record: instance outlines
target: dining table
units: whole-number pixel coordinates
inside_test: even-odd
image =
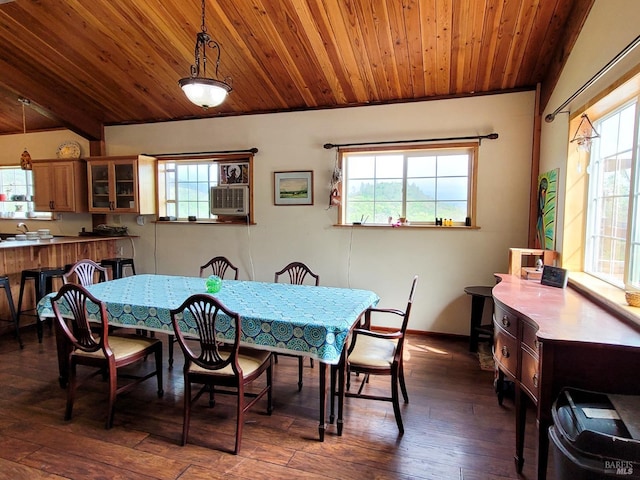
[[[235,280],[223,280],[220,290],[212,294],[229,309],[238,313],[241,318],[241,344],[273,352],[307,356],[319,362],[319,440],[324,440],[326,422],[327,366],[336,365],[339,376],[337,434],[342,435],[346,348],[351,332],[359,322],[364,312],[379,302],[378,294],[368,290],[349,288]],[[206,278],[158,274],[138,274],[110,281],[97,283],[86,287],[91,294],[106,304],[109,325],[163,333],[171,336],[174,332],[169,311],[178,307],[188,297],[197,293],[207,293]],[[61,386],[65,386],[67,379],[67,354],[60,335],[56,335]],[[51,301],[56,292],[43,297],[37,306],[40,322],[54,316]],[[185,315],[179,323],[180,329],[186,336],[198,337],[197,325]],[[97,318],[98,306],[88,302],[87,309],[90,318]],[[61,315],[71,314],[65,305],[61,304]],[[233,331],[227,331],[224,336],[232,339]]]

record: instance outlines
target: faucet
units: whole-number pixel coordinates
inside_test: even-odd
[[[26,234],[29,230],[28,226],[23,222],[20,222],[17,226],[17,230],[22,232]]]

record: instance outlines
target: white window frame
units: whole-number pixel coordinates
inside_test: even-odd
[[[249,153],[241,154],[209,155],[174,156],[168,157],[157,156],[158,202],[158,217],[175,217],[176,221],[189,221],[190,216],[195,216],[197,222],[216,223],[254,223],[253,210],[253,154]],[[245,185],[249,187],[249,216],[224,216],[211,214],[209,206],[209,192],[211,187],[226,184],[221,176],[222,167],[240,164],[248,165],[246,182],[236,183],[234,185]],[[174,166],[180,168],[197,167],[205,164],[215,173],[206,180],[194,179],[187,183],[206,183],[207,187],[200,192],[196,192],[196,199],[181,199],[179,177]],[[185,207],[180,205],[181,200],[194,206],[195,203],[206,204],[206,214],[202,214],[202,210],[197,211],[188,209],[186,214],[181,215]]]
[[[630,148],[624,150],[618,149],[605,158],[600,158],[600,148],[603,141],[599,138],[595,139],[590,151],[589,182],[587,197],[587,222],[585,236],[585,248],[584,271],[589,274],[619,288],[631,288],[640,289],[640,219],[640,175],[639,158],[640,100],[640,96],[617,106],[605,115],[593,120],[594,127],[601,136],[611,134],[603,129],[603,123],[621,113],[624,109],[635,105],[634,124],[632,132],[633,140]],[[629,190],[626,195],[619,192],[609,195],[603,194],[604,170],[606,161],[611,162],[613,157],[619,157],[625,154],[630,155]],[[611,228],[619,232],[624,228],[624,236],[602,233],[603,226],[600,214],[603,202],[621,202],[629,202],[624,227],[612,220]],[[618,262],[617,271],[623,273],[607,272],[597,266],[600,264],[617,263],[613,257],[605,258],[600,255],[602,249],[598,247],[602,241],[624,243],[624,260]],[[621,169],[617,162],[616,170],[620,176],[626,172]],[[619,135],[620,128],[615,133]]]
[[[404,217],[411,226],[436,226],[436,219],[442,219],[445,226],[450,219],[451,225],[460,226],[475,226],[476,192],[477,164],[478,160],[478,142],[467,142],[465,143],[426,144],[406,147],[388,147],[346,148],[339,150],[339,163],[342,173],[342,184],[340,188],[341,199],[338,223],[342,225],[350,225],[361,222],[366,225],[384,225],[396,222],[399,217]],[[407,183],[412,177],[408,178],[407,169],[408,159],[423,156],[437,156],[441,158],[451,155],[461,155],[468,155],[468,167],[466,175],[466,198],[456,201],[466,201],[466,211],[463,217],[448,219],[438,208],[438,204],[443,204],[450,200],[438,198],[436,189],[436,196],[432,202],[435,206],[435,213],[432,218],[411,218],[407,208],[411,201],[407,202]],[[371,215],[360,218],[349,218],[349,183],[356,180],[349,178],[348,161],[354,156],[384,156],[386,155],[401,156],[403,164],[402,169],[402,195],[398,211],[382,215],[378,214],[376,218],[369,218]],[[425,178],[433,179],[437,182],[448,176],[435,174]],[[375,180],[381,178],[374,175],[371,179]],[[463,178],[461,174],[451,178]]]
[[[35,192],[33,182],[33,178],[31,170],[24,170],[17,166],[0,166],[0,193],[4,193],[6,197],[5,200],[0,202],[0,219],[27,219],[52,220],[52,212],[37,212],[33,210],[34,206],[33,200]],[[25,200],[17,200],[14,196],[19,196]]]

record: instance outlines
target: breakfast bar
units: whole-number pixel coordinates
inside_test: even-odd
[[[63,266],[74,263],[80,259],[87,258],[98,262],[102,259],[116,256],[117,242],[132,237],[124,236],[55,236],[51,239],[0,241],[0,266],[3,275],[9,277],[12,295],[17,304],[20,286],[21,274],[23,270],[47,266]],[[3,294],[0,298],[0,318],[10,318],[9,306],[6,298]],[[24,305],[34,305],[33,289],[25,290]],[[0,326],[4,331],[9,331],[12,327],[4,322]]]

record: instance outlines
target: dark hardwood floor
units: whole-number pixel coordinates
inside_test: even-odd
[[[266,416],[266,400],[258,403],[247,415],[240,455],[226,453],[233,448],[235,415],[233,396],[218,396],[216,406],[209,410],[206,398],[193,412],[189,445],[179,446],[182,426],[182,356],[178,349],[175,368],[168,371],[165,351],[165,396],[157,399],[155,379],[118,398],[113,430],[105,430],[106,385],[98,376],[79,388],[72,421],[64,422],[65,391],[58,386],[54,335],[45,327],[45,340],[40,346],[30,326],[21,332],[26,347],[21,351],[10,333],[0,335],[0,479],[189,479],[491,479],[536,478],[536,438],[533,409],[528,414],[524,473],[518,478],[513,462],[515,418],[512,398],[506,398],[502,407],[498,405],[492,386],[493,372],[480,370],[477,358],[468,352],[467,340],[411,335],[407,349],[405,367],[410,403],[402,407],[406,433],[399,438],[390,403],[347,398],[344,434],[338,437],[334,426],[329,426],[324,443],[317,441],[318,369],[305,364],[303,392],[297,392],[297,359],[280,356],[274,372],[274,413]],[[371,379],[370,389],[388,389],[388,379]],[[553,457],[548,478],[553,479]]]

